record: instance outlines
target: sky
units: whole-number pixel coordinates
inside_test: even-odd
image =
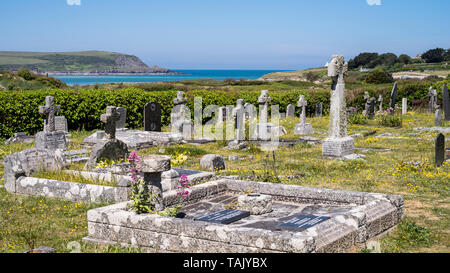
[[[77,0],[0,0],[0,51],[42,51],[46,52],[100,50],[124,53],[138,56],[149,65],[157,65],[172,69],[256,69],[291,70],[322,66],[335,54],[343,54],[347,60],[363,52],[392,52],[398,55],[405,53],[412,56],[435,47],[450,48],[449,21],[450,0],[270,0]]]

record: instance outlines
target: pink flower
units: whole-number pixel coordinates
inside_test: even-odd
[[[136,162],[136,163],[140,162],[140,158],[136,152],[134,151],[132,152],[131,152],[128,159],[130,163]]]

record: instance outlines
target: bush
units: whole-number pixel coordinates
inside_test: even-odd
[[[25,68],[21,68],[18,72],[17,75],[28,81],[36,79],[36,76],[31,73],[29,69]]]
[[[389,127],[401,127],[402,125],[402,116],[397,114],[392,114],[385,113],[378,115],[378,124],[382,126]]]
[[[358,124],[363,125],[368,124],[368,119],[365,115],[361,114],[354,114],[350,116],[348,120],[349,124]]]
[[[376,70],[378,71],[370,72],[365,81],[370,84],[377,84],[390,83],[394,82],[394,80],[391,74],[387,72],[380,70]]]

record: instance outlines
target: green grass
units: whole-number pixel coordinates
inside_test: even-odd
[[[391,150],[384,152],[367,151],[365,161],[344,161],[323,159],[320,145],[299,144],[294,147],[280,147],[275,153],[275,160],[253,144],[250,151],[232,151],[224,149],[220,143],[212,143],[198,146],[190,144],[172,145],[161,150],[155,147],[139,151],[139,155],[150,154],[166,154],[173,157],[176,153],[189,152],[187,160],[178,167],[200,170],[199,160],[206,153],[220,154],[226,158],[230,155],[237,155],[246,160],[239,161],[226,161],[227,169],[219,173],[226,175],[235,175],[250,179],[254,176],[258,179],[285,184],[392,194],[402,194],[405,198],[405,220],[391,233],[377,240],[381,243],[381,252],[450,252],[450,200],[449,196],[450,164],[445,164],[439,168],[434,167],[434,139],[438,133],[413,131],[414,127],[431,127],[434,123],[434,114],[411,112],[403,116],[403,125],[400,129],[378,126],[376,120],[370,120],[368,125],[349,124],[349,134],[361,133],[368,136],[356,138],[355,142],[356,148],[386,148]],[[81,204],[47,198],[28,197],[8,194],[0,188],[0,215],[3,225],[0,229],[0,252],[22,252],[29,248],[22,235],[30,227],[38,236],[36,245],[45,245],[52,246],[63,252],[67,251],[67,243],[71,241],[80,242],[82,246],[82,251],[97,252],[127,252],[135,250],[115,246],[103,248],[91,245],[82,244],[80,239],[86,235],[86,210],[100,205]],[[328,130],[328,117],[306,119],[313,125],[315,132],[312,136],[325,138]],[[290,133],[282,138],[299,139],[292,131],[299,118],[281,119],[281,123]],[[93,132],[72,132],[72,148],[79,148],[83,138]],[[0,149],[4,155],[30,146],[0,145]],[[353,247],[349,252],[367,252],[365,247]],[[391,133],[392,137],[376,138],[375,136],[384,133]],[[447,148],[449,145],[450,134],[446,134]],[[420,161],[422,164],[414,165],[409,162]],[[41,199],[46,206],[42,211]],[[446,122],[443,126],[450,126],[450,122]],[[45,219],[38,219],[43,214]]]

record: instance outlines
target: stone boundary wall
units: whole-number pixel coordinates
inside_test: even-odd
[[[380,234],[396,225],[404,217],[403,196],[323,189],[254,182],[223,179],[202,184],[192,187],[191,203],[225,192],[244,192],[250,189],[263,194],[270,194],[278,199],[293,202],[354,204],[354,208],[304,231],[272,231],[263,229],[215,224],[148,214],[137,215],[133,212],[126,209],[127,203],[121,203],[88,211],[88,228],[89,236],[83,239],[88,242],[102,244],[118,244],[137,247],[157,252],[222,252],[233,253],[256,252],[341,252],[357,243],[362,243]],[[164,197],[166,204],[176,205],[179,199],[174,192],[168,192]]]

